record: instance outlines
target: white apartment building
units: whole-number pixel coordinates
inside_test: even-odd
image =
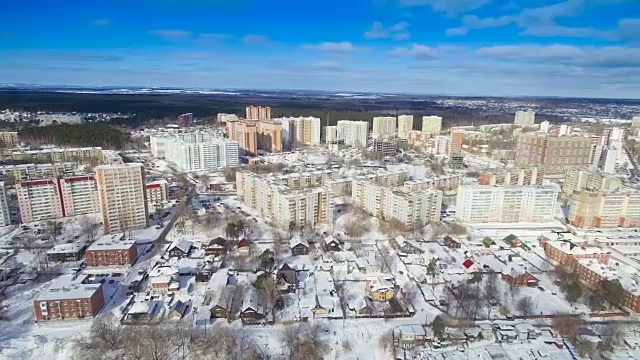
[[[143,165],[139,163],[105,165],[96,167],[96,179],[98,186],[100,208],[102,213],[104,233],[114,233],[146,228],[148,224],[148,211],[144,179],[145,179],[145,171]]]
[[[7,226],[11,224],[9,206],[8,208],[8,203],[6,195],[6,190],[4,182],[0,182],[0,226]]]
[[[235,114],[219,113],[216,118],[217,123],[225,123],[229,121],[238,121],[239,119],[238,115]]]
[[[451,142],[451,138],[448,136],[438,135],[429,139],[427,147],[429,152],[434,155],[448,155],[449,153]]]
[[[151,152],[154,158],[164,159],[166,154],[166,144],[169,138],[168,134],[164,134],[160,135],[150,135],[150,146]]]
[[[325,126],[324,138],[326,144],[330,144],[335,143],[338,139],[338,127],[336,126]]]
[[[372,138],[384,138],[395,137],[397,133],[396,130],[396,123],[397,121],[395,117],[373,117],[373,123]]]
[[[337,122],[337,134],[338,140],[342,140],[344,143],[346,145],[357,148],[364,148],[367,146],[367,142],[369,130],[369,122],[364,121],[341,120]]]
[[[45,178],[71,176],[78,167],[78,163],[57,163],[55,164],[30,164],[8,165],[0,166],[0,179],[4,182],[4,177],[8,175],[14,177],[18,182],[21,181],[41,179]]]
[[[607,174],[616,174],[616,169],[615,167],[617,159],[621,156],[621,149],[616,146],[622,146],[619,144],[616,145],[592,145],[590,156],[590,164],[589,169],[593,171],[601,171]]]
[[[427,134],[434,135],[438,135],[442,130],[442,122],[443,118],[439,116],[422,116],[422,132]]]
[[[534,125],[535,123],[535,115],[536,115],[534,111],[517,111],[515,114],[514,124],[516,125],[527,126]]]
[[[405,192],[402,188],[396,187],[390,187],[365,179],[357,179],[353,181],[352,190],[352,204],[366,212],[381,219],[388,221],[395,219],[403,223],[409,229],[423,226],[431,222],[436,222],[440,220],[440,215],[442,200],[442,192],[437,190],[429,189],[412,192]]]
[[[311,117],[286,117],[273,119],[273,121],[279,121],[282,125],[282,142],[284,147],[312,146],[319,145],[321,137],[321,122],[319,118]]]
[[[196,132],[165,134],[152,135],[150,139],[152,152],[155,157],[164,158],[168,161],[173,163],[180,169],[184,171],[199,171],[239,165],[239,144],[235,141],[223,138],[219,132],[210,132],[194,131]]]
[[[608,192],[620,188],[622,185],[622,180],[617,177],[603,174],[597,171],[591,171],[575,169],[569,169],[566,173],[563,188],[562,190],[565,195],[570,195],[577,190],[591,190]]]
[[[540,123],[540,127],[539,132],[544,133],[549,133],[551,127],[551,123],[547,120],[545,120]]]
[[[100,212],[99,200],[96,181],[94,176],[78,176],[58,179],[58,186],[62,193],[62,208],[64,217],[75,216]]]
[[[417,192],[431,189],[446,192],[455,190],[459,187],[461,175],[457,174],[447,174],[445,175],[413,180],[406,181],[403,188],[405,192]]]
[[[293,189],[270,177],[261,176],[249,171],[238,171],[236,175],[237,198],[251,208],[270,218],[276,226],[287,230],[293,223],[296,228],[309,226],[313,227],[319,224],[330,224],[333,220],[332,194],[329,189],[324,187]],[[306,176],[301,174],[302,179]]]
[[[397,137],[403,139],[407,139],[409,138],[409,134],[413,129],[413,125],[414,119],[413,115],[399,115],[397,119],[398,124]]]
[[[64,217],[62,202],[62,196],[56,179],[39,180],[27,181],[16,184],[16,191],[21,214],[22,223],[28,223],[36,221],[46,220],[60,218]]]
[[[460,186],[458,190],[456,212],[456,217],[463,222],[472,223],[506,223],[529,222],[539,223],[552,221],[556,215],[558,188],[552,185],[524,186],[515,185],[505,186],[477,185],[475,186]]]

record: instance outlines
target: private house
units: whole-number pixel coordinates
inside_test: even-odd
[[[207,244],[204,247],[205,256],[216,256],[214,257],[221,256],[225,252],[227,244],[227,240],[221,237],[217,237],[213,239]]]
[[[171,244],[168,250],[169,257],[174,258],[185,258],[189,257],[190,253],[191,253],[192,245],[191,241],[186,240],[182,239],[183,240],[178,240]]]
[[[516,235],[512,234],[511,234],[506,237],[502,240],[510,246],[513,247],[518,247],[522,245],[522,240],[517,237]]]
[[[373,301],[368,297],[358,297],[360,298],[353,299],[348,302],[347,307],[352,311],[360,315],[371,315],[374,310]]]
[[[325,237],[323,242],[324,248],[325,251],[330,252],[336,251],[340,251],[340,244],[338,240],[332,235],[328,235],[330,236]]]
[[[128,322],[148,322],[152,320],[156,312],[158,305],[158,303],[154,301],[137,301],[130,307],[125,318]]]
[[[315,318],[316,317],[320,317],[325,316],[334,312],[335,308],[335,304],[331,296],[323,295],[315,295],[315,305],[311,310]]]
[[[378,277],[370,278],[365,281],[365,290],[373,302],[386,302],[392,299],[395,295],[395,286],[391,280]]]
[[[246,292],[240,313],[240,317],[244,325],[259,324],[265,322],[265,313],[262,306],[259,305],[258,292],[256,288],[252,287]]]
[[[168,314],[168,318],[174,320],[179,320],[183,318],[187,311],[189,306],[189,302],[183,302],[179,300],[176,300],[171,307]]]
[[[488,236],[483,239],[483,245],[488,248],[493,245],[496,245],[495,241],[490,237],[489,238]]]
[[[309,255],[309,245],[307,240],[299,236],[296,236],[290,240],[290,248],[293,256]]]
[[[250,243],[245,237],[238,242],[237,246],[238,256],[241,258],[245,258],[249,257],[249,256],[251,245]]]
[[[149,288],[156,292],[164,293],[169,292],[169,289],[173,281],[172,277],[168,275],[160,275],[162,276],[149,277]]]
[[[212,302],[211,310],[211,318],[227,318],[229,310],[229,307],[235,295],[236,285],[227,285],[219,292],[217,292],[218,296],[216,300]]]
[[[448,235],[443,238],[445,246],[449,248],[456,249],[462,248],[461,247],[461,243],[457,240]]]
[[[297,285],[297,274],[296,270],[291,267],[285,262],[278,270],[276,274],[276,279],[279,290],[284,293],[292,293],[296,291]]]
[[[461,264],[463,269],[467,272],[472,272],[476,271],[476,267],[477,268],[474,261],[470,259],[467,259]]]
[[[393,240],[396,248],[399,251],[408,254],[419,254],[424,252],[416,242],[411,240],[407,240],[404,236],[400,235]]]
[[[525,286],[534,287],[538,286],[539,280],[527,270],[527,267],[521,264],[508,264],[503,270],[501,276],[502,280],[506,282],[512,286]]]
[[[399,346],[403,348],[412,348],[416,346],[420,346],[425,344],[431,337],[429,332],[423,326],[419,325],[403,325],[398,327],[393,330],[393,336]]]

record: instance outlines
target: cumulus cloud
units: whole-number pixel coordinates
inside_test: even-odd
[[[387,28],[380,22],[376,22],[373,24],[371,29],[364,33],[364,37],[368,39],[386,39],[405,40],[409,38],[410,34],[407,29],[408,27],[408,22],[401,21]]]
[[[391,55],[402,56],[407,56],[414,57],[420,59],[430,59],[435,58],[437,54],[435,50],[425,45],[418,44],[414,44],[409,47],[398,47],[391,51]]]
[[[155,30],[148,32],[151,34],[159,37],[165,40],[175,41],[182,40],[190,38],[194,34],[190,31],[183,30],[177,29],[161,29],[159,30]]]
[[[313,50],[331,53],[349,53],[358,51],[363,49],[355,46],[352,43],[345,41],[341,42],[325,42],[318,44],[313,44],[303,45],[303,48]]]
[[[435,11],[444,12],[450,15],[453,15],[462,13],[477,9],[490,2],[492,0],[400,0],[401,5],[408,6],[417,6],[426,5],[431,6]]]

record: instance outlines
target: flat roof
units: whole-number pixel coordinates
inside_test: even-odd
[[[51,254],[58,254],[77,253],[82,250],[83,247],[84,246],[76,243],[71,243],[73,244],[60,244],[56,245],[46,253]]]
[[[613,267],[593,259],[580,259],[579,263],[595,273],[609,280],[615,280],[617,279],[625,290],[635,295],[640,295],[640,278],[637,274],[638,269],[624,266]]]
[[[125,233],[120,233],[118,234],[110,234],[104,235],[97,240],[88,247],[87,251],[96,251],[119,250],[127,250],[134,246],[135,246],[135,240],[129,239],[125,239]]]
[[[87,283],[83,283],[88,276],[89,275],[84,275],[67,274],[59,277],[45,290],[37,297],[35,301],[50,301],[63,300],[84,299],[88,299],[99,290],[102,285],[99,283],[95,284]]]

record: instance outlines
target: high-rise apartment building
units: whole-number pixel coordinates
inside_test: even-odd
[[[442,130],[442,117],[438,116],[422,116],[422,132],[431,135],[438,135]]]
[[[257,122],[257,143],[258,149],[273,153],[278,153],[283,151],[283,140],[282,138],[283,134],[282,123],[277,121],[265,120],[261,120]]]
[[[154,157],[161,157],[174,164],[183,171],[194,171],[214,169],[223,167],[239,165],[239,146],[238,142],[223,138],[220,133],[210,132],[201,132],[197,132],[151,135],[150,140]]]
[[[590,138],[584,137],[573,137],[569,136],[557,137],[549,135],[537,133],[522,133],[517,138],[515,161],[518,166],[523,167],[544,166],[546,175],[553,174],[563,174],[567,169],[574,168],[584,169],[588,168],[592,142]]]
[[[557,197],[559,189],[555,186],[520,186],[516,185],[502,186],[492,186],[478,185],[476,186],[460,186],[458,190],[456,210],[456,217],[464,222],[473,223],[504,223],[533,222],[537,223],[553,221],[557,210]]]
[[[503,170],[492,171],[481,174],[478,179],[479,185],[542,185],[544,176],[544,168],[533,167],[531,168],[525,168],[519,169],[519,168]]]
[[[248,206],[258,211],[263,215],[269,217],[276,226],[288,230],[292,225],[297,228],[309,226],[313,227],[319,224],[327,224],[333,222],[332,193],[328,188],[324,187],[293,189],[272,178],[259,175],[249,171],[239,171],[236,175],[236,182],[238,199]]]
[[[242,121],[235,124],[235,133],[236,137],[234,140],[238,142],[240,151],[243,155],[257,155],[257,125],[255,121]]]
[[[404,224],[408,229],[418,228],[432,222],[438,222],[440,219],[440,215],[442,200],[442,191],[430,189],[408,192],[399,187],[389,187],[378,182],[365,179],[357,179],[353,181],[352,190],[352,203],[353,205],[374,216],[387,221],[393,220],[397,220]]]
[[[403,139],[407,139],[409,138],[409,134],[413,129],[414,116],[412,115],[399,115],[397,119],[398,124],[397,137]]]
[[[218,115],[217,113],[216,122],[219,124],[225,124],[229,121],[238,121],[239,119],[238,115],[234,114],[219,113]]]
[[[640,129],[640,115],[635,115],[632,117],[631,128],[633,130],[635,130]]]
[[[338,141],[338,127],[336,126],[325,126],[324,136],[325,142],[326,144],[330,144],[335,143]]]
[[[514,124],[517,125],[526,126],[530,126],[535,124],[535,115],[536,115],[534,111],[518,111],[515,113]]]
[[[193,120],[194,118],[192,113],[186,113],[178,116],[177,121],[178,119],[178,125],[182,127],[186,127],[191,125],[193,124]]]
[[[271,118],[271,108],[269,107],[255,106],[247,106],[246,109],[246,114],[245,118],[248,120],[270,120]]]
[[[0,226],[7,226],[11,224],[10,213],[6,193],[6,189],[3,180],[0,184]]]
[[[369,123],[365,121],[341,120],[337,122],[337,134],[338,140],[342,140],[345,145],[357,148],[364,148],[367,146],[367,142],[369,130]]]
[[[145,187],[145,171],[143,165],[138,163],[106,165],[96,167],[96,179],[98,186],[100,208],[102,213],[104,233],[121,232],[146,228],[148,224],[148,211]]]
[[[462,152],[462,148],[464,137],[464,132],[459,130],[454,130],[451,132],[450,139],[451,137],[450,146],[450,153],[460,153]]]
[[[0,146],[5,147],[15,147],[20,144],[19,140],[18,133],[13,131],[0,131]]]
[[[622,186],[622,180],[619,178],[614,176],[606,175],[596,171],[591,171],[575,169],[568,169],[566,173],[563,188],[563,193],[566,195],[570,195],[577,190],[590,190],[607,192],[615,190]]]
[[[67,217],[95,213],[100,211],[96,181],[93,176],[77,176],[73,177],[26,181],[15,184],[23,223]]]
[[[283,118],[273,119],[282,123],[282,134],[283,142],[285,147],[315,146],[320,144],[321,132],[320,119],[313,117],[292,117],[288,118]]]
[[[397,121],[395,117],[373,117],[373,123],[372,138],[384,138],[395,137],[397,133],[396,130],[396,123]]]
[[[640,192],[621,190],[607,192],[583,190],[580,191],[576,190],[571,195],[569,206],[568,220],[571,225],[582,228],[593,228],[640,227]]]

